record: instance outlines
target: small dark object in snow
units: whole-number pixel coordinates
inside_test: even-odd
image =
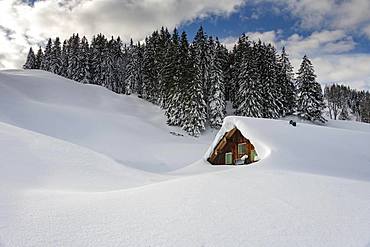
[[[295,127],[296,127],[296,122],[292,120],[290,120],[289,123],[290,124]]]
[[[170,134],[177,136],[185,136],[182,134],[171,131]]]

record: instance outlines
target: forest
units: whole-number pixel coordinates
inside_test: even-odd
[[[327,102],[331,118],[349,119],[350,114],[357,115],[356,120],[369,122],[369,93],[355,91],[348,88],[339,91],[349,90],[346,107],[337,102],[338,95],[332,87],[326,87],[324,97],[321,86],[317,81],[313,66],[308,57],[304,55],[299,71],[295,75],[288,55],[284,48],[279,52],[270,44],[252,41],[244,33],[230,52],[216,37],[208,36],[201,26],[190,43],[186,32],[179,33],[175,28],[171,34],[166,27],[155,31],[142,42],[124,44],[119,37],[108,38],[101,34],[94,36],[90,42],[86,37],[75,34],[62,42],[59,38],[49,39],[44,49],[40,47],[36,53],[30,47],[24,69],[42,69],[82,83],[101,85],[119,94],[135,94],[139,97],[158,105],[164,110],[169,125],[179,126],[190,135],[198,137],[208,126],[219,129],[225,116],[227,102],[231,104],[235,115],[263,118],[277,118],[294,115],[309,121],[325,123],[324,112]]]

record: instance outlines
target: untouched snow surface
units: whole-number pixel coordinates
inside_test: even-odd
[[[295,129],[285,121],[228,117],[219,133],[209,131],[199,139],[171,135],[170,131],[182,133],[179,129],[166,126],[163,114],[159,108],[134,96],[118,95],[98,86],[84,85],[41,71],[0,71],[0,246],[292,246],[370,246],[370,125],[350,122],[330,121],[327,127],[299,123]],[[235,167],[227,166],[213,167],[204,160],[221,134],[236,125],[255,145],[262,160],[252,165]]]

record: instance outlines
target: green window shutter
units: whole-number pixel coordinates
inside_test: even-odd
[[[225,164],[230,165],[228,164],[232,164],[232,153],[230,152],[228,153],[226,153],[225,156]]]
[[[252,162],[256,161],[257,155],[256,151],[254,149],[251,153],[251,157],[252,155],[251,160]]]

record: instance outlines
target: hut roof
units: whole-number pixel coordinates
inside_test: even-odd
[[[221,128],[217,134],[214,140],[205,154],[203,158],[206,160],[211,156],[215,148],[221,149],[224,144],[220,143],[220,142],[225,135],[233,135],[234,131],[239,130],[244,137],[250,140],[256,148],[258,150],[266,150],[266,147],[260,142],[259,141],[257,137],[255,137],[253,132],[249,131],[248,126],[248,121],[246,121],[250,118],[242,117],[240,117],[230,116],[225,118],[223,124]],[[265,151],[261,155],[259,152],[259,157],[263,159]]]

